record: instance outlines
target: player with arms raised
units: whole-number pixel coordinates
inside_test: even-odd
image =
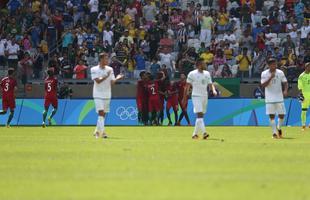
[[[198,133],[202,131],[203,137],[203,139],[207,139],[209,136],[206,131],[204,121],[204,115],[206,112],[208,100],[208,88],[209,86],[214,95],[218,94],[217,93],[214,86],[209,72],[205,70],[205,63],[203,59],[199,58],[196,62],[196,67],[197,69],[192,71],[188,74],[186,87],[184,91],[183,98],[183,104],[185,104],[187,100],[187,95],[189,92],[191,85],[192,87],[192,99],[194,110],[194,112],[197,116],[195,124],[195,128],[192,137],[193,139],[197,139],[199,138]]]
[[[282,127],[286,111],[284,103],[284,96],[287,96],[288,88],[288,83],[283,71],[277,69],[277,62],[275,58],[270,58],[267,62],[269,69],[262,72],[261,77],[261,84],[264,89],[265,87],[266,114],[269,115],[270,120],[270,124],[272,128],[272,137],[276,139],[277,138],[282,138],[282,132],[281,127]],[[276,127],[275,117],[276,113],[278,116],[278,124]],[[282,90],[282,83],[284,86],[284,90]]]
[[[298,79],[298,88],[300,93],[298,98],[302,103],[301,119],[302,125],[302,130],[304,131],[306,127],[306,116],[308,109],[310,105],[310,62],[309,62],[305,64],[305,71],[301,74],[300,75]]]
[[[124,77],[121,73],[115,79],[115,76],[113,70],[114,69],[109,66],[108,67],[109,61],[109,57],[107,53],[101,53],[99,56],[99,65],[95,66],[91,68],[91,77],[94,82],[93,91],[93,96],[96,109],[96,111],[98,114],[97,127],[96,125],[95,134],[96,138],[103,137],[101,138],[106,138],[108,137],[105,131],[105,119],[106,113],[108,113],[110,109],[110,103],[112,94],[111,90],[111,86],[116,82]]]
[[[6,125],[9,129],[11,121],[13,119],[15,107],[16,107],[15,98],[15,92],[17,89],[17,83],[15,79],[14,78],[14,74],[15,70],[13,68],[9,68],[8,71],[8,76],[3,78],[0,83],[1,88],[2,92],[2,110],[0,111],[0,115],[2,115],[6,114],[8,109],[10,109],[10,114],[7,121]]]
[[[47,70],[48,77],[44,80],[45,86],[44,105],[43,118],[42,127],[45,128],[46,126],[46,124],[45,123],[48,112],[50,105],[52,105],[53,109],[51,114],[48,118],[48,121],[49,125],[52,125],[52,119],[55,114],[56,114],[58,106],[58,100],[57,96],[58,86],[58,81],[56,77],[54,75],[54,70],[55,69],[51,68]]]

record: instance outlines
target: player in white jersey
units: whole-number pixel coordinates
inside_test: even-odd
[[[270,124],[272,129],[273,138],[282,138],[282,132],[281,127],[283,123],[286,112],[284,102],[284,96],[287,96],[288,89],[288,85],[287,80],[282,70],[277,69],[277,62],[275,58],[270,58],[267,62],[269,67],[270,68],[262,72],[261,77],[261,84],[265,89],[266,114],[269,115],[270,120]],[[276,127],[275,116],[278,115],[278,124]],[[284,88],[281,87],[284,86]]]
[[[197,116],[195,124],[195,128],[192,137],[193,139],[197,139],[199,138],[198,133],[202,131],[203,137],[203,139],[207,139],[209,136],[205,130],[204,117],[205,112],[206,114],[208,99],[208,87],[210,87],[212,92],[216,97],[217,93],[214,86],[209,72],[205,70],[205,65],[204,60],[199,58],[196,63],[196,68],[198,69],[191,71],[188,75],[187,80],[187,84],[185,88],[183,98],[183,102],[186,102],[187,95],[189,91],[191,86],[192,86],[192,99],[194,110],[194,112]]]
[[[124,77],[122,74],[118,75],[115,79],[115,76],[112,68],[108,66],[109,62],[109,58],[108,54],[102,52],[99,56],[100,61],[98,65],[91,68],[91,77],[94,82],[93,91],[93,96],[97,114],[98,112],[98,118],[95,133],[96,138],[100,138],[100,134],[103,138],[107,138],[107,135],[105,131],[105,116],[109,111],[111,96],[111,85],[112,85],[117,81],[123,78]]]

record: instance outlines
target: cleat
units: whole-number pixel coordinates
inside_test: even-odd
[[[48,121],[48,123],[51,127],[52,123],[52,120],[49,116]]]
[[[209,134],[205,133],[203,135],[203,139],[205,140],[209,138]]]
[[[46,128],[45,122],[42,123],[42,128]]]
[[[96,139],[98,139],[100,135],[99,132],[95,132],[94,135]]]
[[[274,133],[272,137],[274,139],[278,139],[278,135]]]
[[[302,126],[302,127],[301,131],[305,131],[306,127],[307,126]]]
[[[192,126],[189,122],[188,126]]]
[[[192,136],[192,139],[199,139],[199,136],[195,134],[195,135]]]
[[[278,129],[278,138],[283,138],[282,134],[282,130],[280,129]]]
[[[175,123],[175,126],[181,126],[180,122],[176,122],[178,123]]]
[[[6,124],[6,128],[10,128],[10,125],[8,124]]]
[[[172,126],[172,123],[170,122],[169,121],[168,126]]]
[[[103,139],[107,139],[108,137],[106,133],[103,133],[102,136]]]

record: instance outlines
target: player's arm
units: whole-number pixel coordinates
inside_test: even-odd
[[[188,96],[187,94],[189,93],[189,92],[192,85],[190,85],[192,84],[187,82],[185,86],[183,96],[182,103],[184,106],[187,100]]]
[[[109,78],[109,77],[111,73],[111,71],[109,71],[106,76],[99,77],[94,79],[94,81],[98,84],[102,83],[104,81],[108,78]]]
[[[118,74],[117,77],[112,79],[111,82],[112,86],[114,84],[118,81],[124,78],[124,75],[122,74]],[[114,73],[112,75],[114,78]]]
[[[283,89],[283,94],[284,96],[288,96],[288,82],[286,81],[287,82],[283,82],[284,90]]]
[[[208,84],[208,86],[212,92],[214,96],[217,96],[217,92],[213,83],[209,83],[211,84]]]
[[[265,76],[264,78],[262,74],[262,77],[261,86],[264,88],[268,86],[273,78],[275,77],[275,72],[271,73],[271,76],[266,80]]]

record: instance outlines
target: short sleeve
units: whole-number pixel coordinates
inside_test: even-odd
[[[111,69],[110,79],[113,80],[117,79],[115,77],[114,71],[115,70]]]
[[[92,68],[91,71],[91,79],[94,80],[100,77],[100,75],[96,69],[94,68]]]
[[[281,71],[281,81],[282,83],[287,82],[287,80],[283,71]]]
[[[299,90],[303,90],[302,77],[301,75],[298,79],[298,88]]]
[[[194,82],[194,78],[192,73],[189,73],[187,78],[186,82],[192,84]]]

